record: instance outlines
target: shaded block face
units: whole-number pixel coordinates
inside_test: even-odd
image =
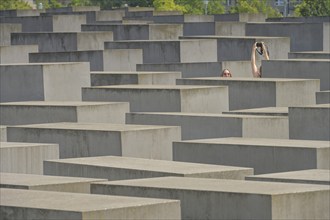
[[[330,90],[326,91],[324,91],[316,92],[316,104],[323,104],[330,103]]]
[[[50,102],[44,101],[38,102],[20,102],[0,103],[0,124],[7,125],[14,125],[33,124],[44,123],[67,122],[80,122],[99,123],[97,122],[106,123],[112,123],[125,124],[125,113],[129,112],[129,104],[122,102],[109,102],[105,103],[99,102]]]
[[[53,124],[25,125],[23,126],[8,127],[8,141],[19,141],[28,142],[34,140],[33,142],[58,143],[60,148],[60,158],[95,156],[113,155],[118,156],[139,157],[153,159],[161,159],[172,160],[172,141],[181,139],[180,127],[158,126],[136,125],[129,125],[93,123],[55,123]]]
[[[82,89],[83,93],[82,98],[85,101],[125,101],[130,103],[130,110],[139,112],[143,111],[170,112],[198,112],[219,113],[229,108],[228,107],[227,102],[228,98],[227,87],[187,86],[158,85],[124,85],[120,86],[108,86],[84,88]]]
[[[222,139],[207,139],[195,141],[174,142],[173,147],[173,159],[177,161],[194,162],[199,163],[218,164],[236,166],[253,167],[256,175],[257,174],[291,171],[306,169],[329,169],[329,152],[330,150],[329,143],[325,141],[283,140],[285,139],[270,139],[236,138],[226,138]]]
[[[6,219],[79,219],[83,220],[92,219],[151,219],[180,219],[181,214],[180,209],[180,202],[175,200],[169,200],[145,198],[140,198],[113,196],[94,195],[77,193],[51,192],[29,190],[9,189],[0,189],[1,195],[0,215]]]
[[[55,160],[48,160],[44,162],[44,174],[48,175],[63,176],[72,176],[94,178],[105,178],[109,180],[135,179],[168,176],[179,176],[205,178],[224,179],[244,179],[245,176],[253,174],[253,169],[250,168],[200,164],[194,163],[188,163],[160,160],[155,160],[136,158],[132,158],[108,156],[98,157],[78,158]]]
[[[287,117],[254,116],[213,114],[183,113],[166,113],[162,112],[156,113],[153,112],[149,113],[139,113],[126,113],[126,123],[133,124],[165,125],[181,126],[182,132],[182,139],[186,140],[208,138],[231,137],[240,137],[263,138],[288,138],[288,121]]]
[[[87,63],[53,63],[49,64],[6,64],[0,65],[0,101],[3,102],[26,101],[77,101],[81,100],[81,87],[90,85],[89,64]]]
[[[315,104],[315,92],[320,90],[319,80],[301,79],[278,79],[274,78],[270,79],[257,79],[235,78],[222,78],[216,77],[212,78],[179,79],[177,80],[177,84],[184,85],[215,85],[228,86],[229,92],[229,109],[233,110],[266,107],[277,107],[298,106]]]
[[[267,183],[251,181],[225,180],[220,181],[211,179],[180,177],[162,177],[160,178],[154,178],[134,180],[112,181],[92,184],[91,192],[96,194],[115,195],[136,196],[179,199],[181,203],[182,218],[185,219],[286,219],[325,219],[329,217],[328,207],[329,205],[329,187],[312,185],[279,183]],[[211,204],[222,204],[215,207]],[[286,204],[290,201],[290,205]]]
[[[59,148],[58,144],[49,144],[27,143],[3,142],[1,142],[0,151],[0,171],[3,172],[24,173],[29,174],[43,174],[43,161],[49,159],[59,159]]]
[[[290,139],[294,139],[317,140],[322,140],[329,141],[330,139],[329,132],[330,134],[330,127],[329,123],[330,119],[330,104],[321,104],[319,105],[310,106],[302,107],[289,107],[289,135]]]

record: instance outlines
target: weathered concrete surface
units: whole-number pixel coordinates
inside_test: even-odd
[[[0,125],[0,142],[6,142],[7,140],[7,131],[6,126],[4,126]]]
[[[291,52],[288,54],[288,58],[291,59],[330,59],[330,52],[324,51],[307,51],[303,52]]]
[[[91,86],[95,86],[116,85],[133,84],[156,85],[176,85],[176,79],[181,78],[181,72],[175,72],[171,71],[165,72],[160,72],[152,71],[154,72],[130,71],[123,71],[119,72],[91,72]]]
[[[300,107],[289,107],[289,135],[290,139],[295,139],[316,140],[323,140],[330,141],[330,104],[319,104],[319,105]]]
[[[259,14],[241,13],[232,13],[230,14],[222,14],[214,15],[214,17],[215,21],[228,22],[228,21],[235,22],[263,22],[266,20],[267,16],[268,15],[263,14]]]
[[[88,86],[90,85],[90,80],[89,63],[45,63],[41,64],[36,63],[32,64],[0,64],[0,102],[31,101],[81,101],[81,87]]]
[[[322,91],[316,92],[316,104],[323,104],[330,103],[330,90],[326,91]]]
[[[88,87],[82,88],[82,99],[85,101],[124,101],[130,103],[130,110],[139,112],[143,111],[170,112],[194,112],[219,113],[228,110],[228,91],[227,87],[205,86],[188,86],[166,85],[119,85],[115,86],[108,86]]]
[[[106,49],[103,51],[104,63],[104,71],[136,71],[136,65],[138,64],[142,64],[143,62],[143,53],[142,49]]]
[[[177,126],[181,126],[183,140],[199,139],[203,138],[238,137],[265,138],[288,138],[288,117],[260,116],[247,115],[211,114],[186,113],[178,112],[173,113],[165,112],[150,112],[148,113],[138,112],[126,114],[126,123],[131,124],[167,125]]]
[[[330,147],[328,141],[313,141],[299,140],[277,139],[247,138],[234,138],[206,139],[176,142],[173,143],[173,159],[176,161],[195,162],[200,163],[217,164],[234,166],[253,167],[256,174],[291,171],[306,169],[330,169]]]
[[[238,115],[236,114],[249,115],[254,115],[273,116],[288,116],[288,107],[267,107],[265,108],[256,108],[250,109],[236,110],[225,112],[222,113],[225,114],[233,114]]]
[[[248,176],[244,179],[249,180],[257,181],[276,182],[299,183],[310,184],[315,184],[330,185],[330,174],[329,170],[323,169],[311,169],[309,170],[294,171],[288,172],[277,173],[265,174]]]
[[[0,64],[17,63],[29,63],[29,53],[36,52],[38,52],[38,46],[36,45],[14,45],[10,46],[0,46]]]
[[[330,60],[320,59],[312,60],[314,59],[288,59],[286,60],[262,60],[262,70],[264,78],[292,78],[315,79],[320,79],[320,90],[330,90]]]
[[[77,193],[53,192],[31,190],[9,189],[0,189],[1,194],[0,203],[0,213],[3,218],[8,219],[83,219],[134,219],[180,219],[181,214],[179,201],[171,200],[165,200],[146,198],[140,198],[113,196],[94,195]]]
[[[22,26],[23,25],[19,24],[0,23],[0,46],[10,46],[11,44],[11,33],[17,32],[21,32],[22,28]]]
[[[160,160],[155,160],[135,158],[108,156],[104,156],[102,157],[95,157],[75,158],[55,160],[50,160],[44,161],[44,174],[58,176],[70,176],[92,178],[105,178],[109,180],[135,179],[140,178],[146,178],[168,176],[175,176],[222,179],[239,179],[243,180],[245,176],[253,175],[253,169],[249,168],[214,165],[191,163],[180,162]]]
[[[320,80],[314,79],[292,79],[270,78],[241,78],[207,77],[202,78],[184,79],[178,79],[176,84],[185,85],[208,85],[228,86],[229,92],[229,109],[234,110],[265,107],[277,107],[298,106],[315,104],[316,102],[315,92],[320,90]]]
[[[104,41],[113,41],[113,36],[112,32],[60,32],[56,33],[52,32],[46,33],[13,33],[11,36],[11,45],[25,45],[38,44],[39,48],[39,52],[60,52],[69,51],[98,50],[104,50]]]
[[[182,177],[162,177],[158,178],[154,178],[131,180],[112,181],[92,184],[91,192],[98,194],[136,196],[177,199],[181,200],[181,210],[183,219],[328,219],[330,215],[329,212],[329,187],[320,185],[295,184],[283,183],[271,183],[251,181],[231,180],[222,180]],[[215,209],[214,204],[218,204]]]
[[[86,193],[90,193],[90,185],[92,182],[105,181],[108,179],[100,179],[69,177],[55,176],[39,175],[29,174],[7,173],[0,173],[0,188],[27,189],[33,190],[52,191],[67,192]]]
[[[18,102],[0,103],[0,124],[5,125],[15,125],[32,124],[45,123],[64,122],[109,123],[125,124],[125,113],[129,112],[129,103],[119,102],[60,102],[38,101],[32,102]]]
[[[220,21],[222,22],[215,22],[215,35],[226,36],[245,36],[245,27],[246,23],[244,22],[232,22],[228,21],[226,22]]]
[[[0,142],[0,156],[1,160],[0,161],[0,172],[24,173],[29,174],[43,174],[43,161],[49,159],[59,159],[59,148],[58,144],[50,144],[28,143],[6,142]]]
[[[7,126],[7,141],[35,142],[58,143],[60,148],[60,158],[79,157],[98,156],[111,155],[118,156],[139,157],[151,159],[159,159],[172,160],[172,142],[181,140],[181,134],[180,127],[168,126],[127,125],[120,124],[98,123],[55,123],[51,124],[42,124],[15,126]]]
[[[22,10],[1,10],[0,13],[0,17],[13,17],[30,16],[38,16],[40,15],[40,11],[35,9],[26,9]]]

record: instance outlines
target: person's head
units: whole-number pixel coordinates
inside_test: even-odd
[[[232,76],[231,72],[227,69],[224,69],[221,74],[221,77],[232,77]]]

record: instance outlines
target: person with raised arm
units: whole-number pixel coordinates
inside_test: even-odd
[[[264,42],[257,42],[253,44],[252,48],[251,57],[251,61],[252,73],[253,77],[260,78],[262,77],[262,67],[261,65],[258,69],[256,62],[256,52],[258,52],[261,56],[262,54],[265,60],[269,60],[269,52]]]

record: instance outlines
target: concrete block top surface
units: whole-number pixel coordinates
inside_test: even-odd
[[[330,59],[310,59],[302,58],[300,59],[283,59],[269,60],[265,60],[262,62],[307,62],[305,61],[312,62],[318,62],[329,63],[330,61]]]
[[[0,188],[1,197],[0,201],[1,205],[21,207],[38,208],[57,210],[75,211],[82,212],[111,209],[129,207],[136,207],[144,205],[149,205],[159,203],[174,202],[174,200],[155,199],[149,198],[137,198],[133,197],[94,195],[89,194],[73,193],[51,192],[44,191],[26,190]]]
[[[135,75],[150,75],[154,74],[158,75],[165,74],[181,74],[181,72],[169,71],[150,71],[146,72],[140,71],[118,71],[112,72],[114,71],[101,72],[91,71],[91,74],[105,75],[109,74],[114,75],[120,75],[124,74]]]
[[[326,169],[311,169],[309,170],[303,170],[286,172],[276,173],[264,174],[249,176],[250,177],[249,179],[253,178],[272,179],[294,180],[298,180],[321,181],[328,182],[330,186],[330,171]]]
[[[326,104],[321,104],[311,105],[305,106],[293,107],[289,107],[289,109],[293,108],[308,109],[330,109],[330,103],[324,103]]]
[[[290,78],[261,78],[243,77],[235,77],[231,78],[227,77],[198,77],[194,78],[184,78],[181,80],[196,80],[194,81],[203,80],[208,81],[208,80],[212,81],[216,81],[235,82],[241,82],[239,81],[246,82],[288,82],[293,82],[312,81],[316,81],[314,80],[320,81],[317,79],[308,79]]]
[[[210,35],[201,35],[197,36],[180,36],[179,39],[213,39],[246,39],[250,40],[263,39],[280,39],[289,38],[287,37],[278,37],[260,36],[228,36]]]
[[[58,146],[58,144],[50,143],[31,143],[15,142],[0,142],[0,148],[23,148],[27,147],[44,146]]]
[[[122,103],[128,103],[126,102],[99,102],[75,101],[28,101],[24,102],[14,102],[0,103],[0,106],[40,106],[40,107],[45,106],[49,106],[68,107],[72,107],[87,106],[91,106],[108,105]]]
[[[142,114],[155,115],[174,116],[193,117],[211,117],[215,118],[219,117],[224,118],[228,118],[247,119],[271,119],[269,118],[276,119],[285,119],[288,117],[282,116],[271,116],[257,115],[253,115],[233,114],[224,114],[204,113],[196,113],[178,112],[132,112],[127,114]]]
[[[4,64],[0,64],[0,67],[12,66],[16,67],[17,66],[41,66],[58,65],[71,65],[83,63],[90,64],[87,62],[58,62],[54,63],[20,63]]]
[[[237,110],[233,110],[229,112],[225,112],[227,113],[234,114],[245,114],[262,115],[281,115],[285,116],[288,115],[288,107],[267,107],[265,108],[257,108],[249,109]]]
[[[17,128],[22,128],[41,129],[68,130],[101,131],[120,131],[118,132],[125,131],[148,130],[157,129],[167,128],[174,127],[178,127],[176,126],[171,126],[139,125],[115,124],[103,123],[69,123],[63,122],[65,123],[56,123],[40,124],[36,124],[26,125],[14,126]]]
[[[251,170],[251,168],[247,168],[230,166],[214,165],[195,163],[182,162],[162,160],[146,159],[137,158],[129,157],[107,156],[103,156],[101,157],[93,157],[75,158],[55,160],[46,160],[58,163],[73,164],[77,164],[94,166],[103,167],[109,167],[123,169],[146,170],[159,172],[163,172],[183,174],[210,172],[232,171],[235,170]]]
[[[194,178],[186,177],[158,177],[154,178],[138,179],[128,180],[124,180],[96,183],[93,185],[106,185],[110,187],[119,185],[124,186],[155,188],[183,190],[200,191],[219,192],[242,193],[253,194],[270,195],[274,195],[294,193],[302,193],[316,191],[330,191],[329,187],[325,186],[298,184],[281,183],[261,182],[252,181],[230,180],[222,179],[220,180],[214,179]]]
[[[74,177],[51,176],[47,175],[22,174],[20,174],[22,173],[0,173],[0,185],[13,185],[34,186],[43,185],[56,184],[77,183],[90,182],[103,181],[107,181],[107,179],[88,178]]]
[[[234,137],[230,137],[228,138],[221,138],[203,139],[197,140],[181,141],[184,143],[193,143],[214,144],[237,145],[242,145],[242,146],[246,145],[259,146],[282,147],[301,148],[330,148],[330,142],[328,141],[318,141],[306,140],[284,139],[280,139],[258,138],[246,138]]]
[[[131,84],[133,85],[120,85],[106,86],[102,86],[86,87],[89,89],[115,89],[130,90],[134,89],[139,90],[182,90],[199,89],[203,89],[219,87],[221,86],[209,86],[189,85],[145,85],[139,84],[135,85]]]

